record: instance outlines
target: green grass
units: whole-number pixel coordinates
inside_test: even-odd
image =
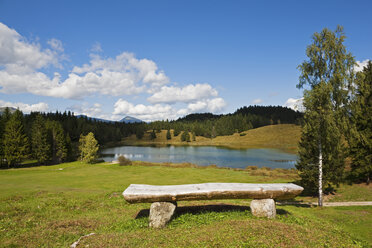
[[[372,207],[346,207],[318,208],[302,206],[277,206],[278,212],[277,218],[273,220],[261,219],[252,216],[249,210],[249,200],[224,200],[179,202],[178,214],[168,226],[160,231],[147,228],[149,204],[127,204],[121,195],[122,191],[131,183],[161,184],[177,184],[211,182],[290,182],[296,179],[296,171],[282,170],[252,169],[244,171],[212,168],[194,168],[180,165],[175,169],[173,165],[161,166],[141,166],[139,162],[132,166],[123,166],[104,164],[87,165],[79,162],[57,165],[18,169],[0,170],[0,247],[68,247],[81,236],[94,232],[95,235],[82,239],[80,246],[99,247],[368,247],[372,245]],[[342,186],[338,192],[342,199],[354,199],[355,192],[359,191],[361,186]],[[363,194],[366,200],[372,200],[371,188],[365,187]]]
[[[273,125],[257,128],[227,136],[219,136],[213,139],[197,136],[196,141],[186,142],[181,142],[180,140],[181,134],[174,138],[172,130],[172,140],[166,140],[166,130],[162,130],[161,132],[156,134],[158,136],[153,140],[149,137],[152,130],[145,133],[144,137],[140,140],[137,139],[135,135],[133,135],[124,139],[121,144],[126,145],[164,145],[168,144],[175,145],[184,145],[207,146],[221,146],[238,149],[253,148],[272,148],[281,150],[292,153],[296,153],[301,133],[301,127],[293,124],[282,124],[278,125]]]

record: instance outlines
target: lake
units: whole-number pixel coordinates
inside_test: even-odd
[[[117,160],[120,155],[123,155],[131,160],[154,162],[165,162],[180,163],[187,162],[203,166],[211,165],[213,164],[221,167],[240,168],[244,168],[248,166],[252,166],[276,168],[293,168],[297,157],[296,155],[287,153],[273,149],[232,149],[210,146],[171,146],[159,147],[137,146],[119,146],[121,147],[116,147],[104,149],[101,152],[103,159],[108,162]]]

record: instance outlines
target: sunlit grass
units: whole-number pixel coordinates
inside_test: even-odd
[[[18,169],[0,170],[0,247],[68,247],[81,236],[94,232],[96,234],[81,241],[81,247],[162,247],[367,247],[372,244],[372,207],[346,207],[318,208],[302,206],[277,206],[278,214],[276,220],[260,219],[252,216],[249,210],[249,199],[179,202],[179,212],[169,226],[161,230],[152,230],[147,227],[149,204],[127,204],[120,193],[131,183],[158,184],[177,184],[213,182],[291,182],[297,179],[295,170],[273,170],[257,169],[241,170],[210,168],[195,168],[191,166],[166,164],[159,167],[160,164],[143,166],[138,161],[132,166],[123,166],[108,164],[99,164],[91,165],[77,162],[46,166]],[[348,186],[340,189],[338,193],[351,200],[360,187]],[[369,187],[364,193],[367,200],[371,200],[371,191]]]

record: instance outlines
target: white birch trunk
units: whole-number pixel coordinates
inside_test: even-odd
[[[322,183],[322,178],[323,174],[322,169],[322,152],[321,143],[319,140],[319,191],[318,206],[322,207],[323,205],[323,200]]]

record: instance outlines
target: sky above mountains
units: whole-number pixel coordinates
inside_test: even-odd
[[[302,96],[302,91],[296,89],[299,73],[297,67],[305,58],[306,46],[310,44],[312,34],[326,27],[334,31],[338,24],[343,26],[347,37],[345,44],[361,65],[372,58],[372,29],[370,18],[372,14],[372,1],[313,1],[309,2],[293,1],[73,1],[21,1],[0,0],[0,106],[18,107],[25,112],[36,111],[61,111],[70,110],[76,113],[111,120],[119,120],[128,115],[144,120],[174,119],[190,113],[201,112],[223,113],[232,112],[240,107],[251,104],[293,106]]]

